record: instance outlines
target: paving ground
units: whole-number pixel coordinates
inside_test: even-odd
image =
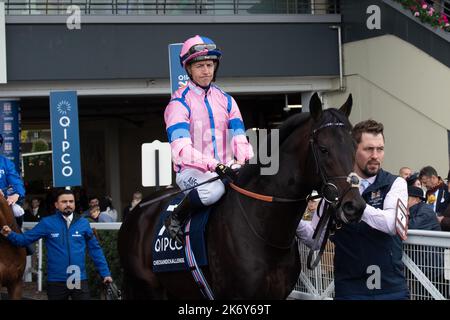
[[[26,300],[47,300],[47,296],[45,292],[46,291],[38,292],[37,289],[37,283],[35,282],[24,282],[23,285],[23,299]],[[7,291],[5,287],[0,290],[1,295],[1,299],[8,299],[7,295]]]

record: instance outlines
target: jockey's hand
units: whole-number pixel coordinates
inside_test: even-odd
[[[227,179],[229,182],[233,182],[236,180],[237,176],[235,172],[229,167],[223,164],[221,164],[219,163],[216,167],[215,171],[219,176],[221,180]]]
[[[237,161],[233,160],[229,161],[226,165],[226,166],[231,168],[235,172],[239,170],[243,164]]]
[[[19,197],[19,195],[17,194],[13,194],[7,197],[7,201],[8,205],[12,205],[16,203],[18,201]]]
[[[114,282],[113,281],[112,277],[108,276],[106,276],[105,278],[104,276],[103,283],[105,284],[110,283]]]
[[[6,237],[8,237],[11,232],[11,228],[9,226],[5,225],[1,230],[1,234]]]
[[[3,190],[1,188],[0,191],[0,196],[4,196]]]

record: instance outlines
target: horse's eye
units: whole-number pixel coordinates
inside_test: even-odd
[[[328,154],[329,153],[327,148],[322,146],[319,146],[319,150],[320,150],[322,154]]]

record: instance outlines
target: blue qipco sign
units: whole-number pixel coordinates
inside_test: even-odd
[[[182,48],[182,44],[169,44],[169,63],[170,75],[171,91],[172,93],[182,87],[186,86],[189,78],[185,70],[181,65],[179,56]]]
[[[76,91],[64,91],[62,92],[50,92],[50,99],[51,128],[52,144],[53,182],[54,187],[77,186],[81,186],[81,175],[80,154],[79,137],[78,114],[77,95]]]

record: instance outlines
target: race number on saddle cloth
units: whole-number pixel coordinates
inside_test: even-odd
[[[157,227],[158,232],[155,235],[152,245],[153,267],[152,272],[162,272],[183,271],[188,270],[188,266],[185,254],[184,246],[178,244],[175,240],[171,239],[163,223],[165,219],[173,210],[176,205],[178,205],[184,196],[183,192],[170,201],[169,204],[161,214]],[[190,230],[189,233],[191,246],[197,262],[198,266],[205,266],[208,264],[205,238],[205,229],[212,206],[195,212],[191,216]]]

